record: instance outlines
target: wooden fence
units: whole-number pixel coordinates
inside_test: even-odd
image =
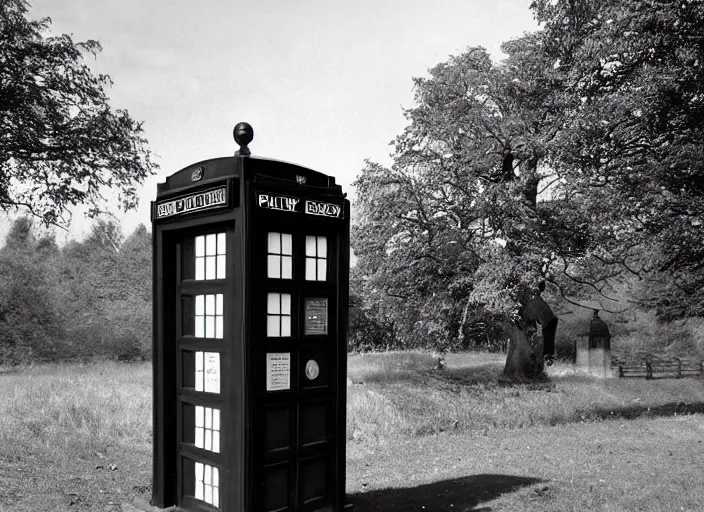
[[[612,368],[618,371],[619,377],[643,377],[647,379],[662,378],[704,377],[704,361],[688,360],[680,358],[663,358],[650,357],[639,360],[632,360],[628,361],[616,359],[612,359]]]

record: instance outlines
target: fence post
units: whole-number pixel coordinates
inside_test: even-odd
[[[623,364],[619,364],[618,369],[619,367],[619,376],[620,378],[624,377],[624,371]]]
[[[652,361],[648,360],[646,362],[646,379],[651,379],[653,378],[653,374]]]
[[[677,357],[678,367],[677,374],[677,378],[681,378],[682,376],[682,362],[681,358]]]

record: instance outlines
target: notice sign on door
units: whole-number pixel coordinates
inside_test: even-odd
[[[267,391],[290,390],[290,353],[266,353],[267,362],[266,387]]]
[[[327,308],[328,302],[327,298],[305,298],[305,335],[316,335],[327,334],[328,314]]]

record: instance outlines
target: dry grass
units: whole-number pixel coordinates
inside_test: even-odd
[[[349,358],[349,374],[353,383],[348,389],[349,478],[352,491],[370,466],[375,464],[379,454],[389,453],[389,461],[376,485],[397,485],[391,476],[418,475],[417,482],[436,481],[441,475],[429,471],[442,465],[444,477],[464,477],[473,471],[486,471],[503,455],[519,464],[523,448],[509,444],[494,447],[496,452],[473,448],[478,466],[454,464],[453,446],[457,443],[483,443],[482,439],[521,439],[526,446],[524,462],[508,474],[530,476],[537,465],[547,478],[552,478],[542,465],[553,464],[538,457],[527,447],[538,445],[541,432],[548,432],[554,442],[566,447],[583,429],[604,424],[616,444],[619,435],[636,452],[640,440],[610,418],[666,415],[690,411],[692,407],[704,407],[704,380],[692,379],[650,381],[617,379],[601,380],[583,376],[560,364],[551,368],[552,382],[538,385],[503,386],[499,381],[504,356],[487,354],[461,354],[448,356],[446,370],[435,370],[436,360],[429,354],[418,352],[357,355]],[[53,365],[0,374],[0,511],[43,512],[62,510],[119,511],[121,503],[149,498],[151,471],[151,365],[102,363],[91,365]],[[661,441],[672,450],[689,437]],[[704,483],[689,477],[681,481],[701,487]],[[585,491],[583,486],[571,491],[571,500]],[[668,492],[664,487],[659,493],[682,492],[681,485]],[[428,443],[442,453],[427,452]],[[631,424],[653,421],[642,418]],[[471,485],[485,485],[480,478]]]
[[[680,403],[680,410],[697,410],[704,407],[704,382],[700,379],[662,380],[652,381],[629,379],[597,379],[575,372],[570,365],[558,364],[550,368],[551,382],[544,384],[505,386],[499,380],[504,356],[488,354],[458,354],[448,356],[445,371],[435,371],[435,359],[429,354],[418,352],[374,354],[351,357],[349,363],[349,374],[353,384],[348,389],[348,438],[356,442],[387,443],[396,436],[423,435],[447,431],[484,433],[499,429],[514,429],[598,420],[611,416],[633,416],[666,414]]]
[[[124,365],[112,363],[101,363],[93,365],[48,365],[0,375],[0,510],[32,511],[47,510],[94,510],[99,503],[102,510],[114,506],[117,511],[120,503],[139,490],[148,491],[151,471],[149,455],[151,451],[151,369],[149,365]]]

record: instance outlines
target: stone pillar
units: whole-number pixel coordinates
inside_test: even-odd
[[[594,310],[594,314],[590,324],[588,343],[588,362],[589,372],[593,375],[599,377],[611,377],[611,366],[610,343],[611,336],[607,324],[598,317],[598,310]]]

